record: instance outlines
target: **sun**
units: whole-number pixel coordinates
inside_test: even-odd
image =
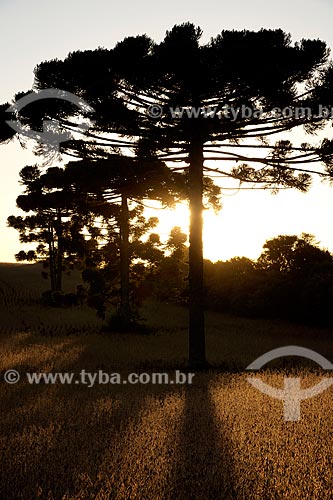
[[[258,256],[260,252],[260,248],[256,243],[252,241],[250,228],[246,231],[242,219],[241,211],[231,217],[228,209],[228,216],[226,219],[226,212],[224,207],[219,213],[215,214],[212,209],[208,209],[204,210],[203,221],[204,219],[203,240],[204,258],[214,261],[229,259],[237,255],[245,255],[254,258]],[[146,209],[145,215],[148,217],[155,216],[159,218],[159,225],[154,229],[160,236],[162,241],[166,241],[170,233],[171,229],[175,226],[179,226],[185,234],[189,234],[189,208],[187,203],[180,203],[173,210],[165,209]]]
[[[315,179],[313,187],[308,193],[301,193],[294,190],[286,190],[274,195],[267,191],[250,190],[238,191],[222,191],[222,208],[216,215],[212,209],[204,209],[204,220],[203,239],[204,257],[212,261],[225,260],[238,256],[243,256],[256,260],[262,252],[262,248],[266,240],[274,238],[280,235],[299,235],[303,232],[313,234],[320,243],[321,247],[333,251],[333,236],[330,216],[333,212],[333,205],[332,188]],[[166,241],[173,226],[179,226],[188,236],[189,226],[189,212],[188,203],[184,202],[172,209],[160,209],[158,204],[149,203],[152,208],[146,209],[145,215],[158,217],[160,224],[153,230],[159,233],[162,241]]]

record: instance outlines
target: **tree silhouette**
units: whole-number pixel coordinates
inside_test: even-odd
[[[65,168],[66,180],[75,191],[83,191],[90,197],[98,196],[97,213],[101,210],[101,206],[110,204],[120,209],[116,211],[116,224],[119,230],[120,282],[120,297],[119,318],[122,329],[130,327],[133,321],[133,316],[130,304],[130,213],[129,202],[141,203],[141,200],[147,198],[157,200],[165,205],[170,205],[175,203],[176,196],[181,197],[184,190],[184,179],[180,174],[172,173],[160,160],[152,158],[147,159],[113,154],[95,150],[92,155],[88,156],[84,159],[70,162]]]
[[[318,246],[313,235],[303,233],[300,238],[296,235],[281,235],[266,242],[263,247],[263,251],[258,259],[257,264],[260,269],[275,271],[282,273],[303,273],[307,271],[312,271],[317,266],[322,266],[326,265],[331,266],[333,262],[331,254],[326,250],[321,250]]]
[[[23,216],[8,216],[8,225],[19,231],[21,243],[38,243],[36,250],[20,251],[15,258],[20,261],[41,261],[48,270],[43,272],[45,278],[50,277],[51,292],[62,292],[62,279],[64,267],[73,267],[75,261],[84,255],[85,249],[85,242],[83,234],[83,228],[91,223],[91,215],[87,207],[82,205],[82,200],[79,201],[80,209],[78,209],[78,201],[74,192],[64,186],[62,190],[57,189],[64,183],[64,170],[57,167],[50,168],[43,175],[38,165],[24,167],[20,172],[21,184],[25,187],[24,194],[17,197],[17,206],[29,215]]]
[[[180,26],[175,26],[158,45],[146,43],[147,50],[135,75],[130,64],[122,72],[126,83],[121,89],[130,103],[159,112],[154,124],[149,129],[152,146],[165,162],[185,162],[188,168],[190,209],[189,288],[190,321],[189,330],[189,357],[191,365],[199,367],[205,364],[203,294],[202,215],[203,206],[202,197],[204,172],[219,174],[268,188],[292,187],[306,191],[310,183],[310,169],[295,166],[304,162],[310,165],[320,159],[331,165],[331,144],[323,142],[318,149],[305,144],[295,149],[290,141],[278,139],[272,146],[266,137],[288,131],[302,124],[307,131],[313,132],[323,126],[324,119],[293,114],[289,117],[275,112],[275,108],[306,106],[314,110],[322,98],[329,104],[327,89],[331,88],[326,46],[322,41],[303,40],[293,46],[289,36],[279,30],[262,30],[257,33],[246,31],[224,31],[204,46],[199,43],[203,31],[188,23]],[[138,38],[126,39],[115,47],[119,54],[128,52],[130,47],[139,46]],[[231,168],[211,168],[203,163],[207,161],[223,160],[226,164],[236,162]],[[225,112],[226,104],[239,113],[232,120]],[[252,149],[262,153],[255,156],[243,153]],[[303,96],[298,90],[305,85],[309,89]],[[244,106],[252,113],[240,113]],[[258,143],[249,143],[252,138],[259,139]],[[319,73],[327,69],[325,76]]]
[[[10,113],[6,112],[9,106],[8,102],[7,104],[1,104],[0,107],[0,144],[3,144],[9,141],[14,137],[16,133],[7,123],[7,121],[11,119],[11,117]]]
[[[186,303],[188,296],[188,284],[187,280],[188,274],[188,248],[186,245],[187,239],[187,235],[183,233],[180,227],[176,226],[171,229],[168,239],[165,243],[161,257],[156,266],[151,269],[148,275],[147,280],[151,285],[153,295],[163,301],[173,301],[177,303]]]
[[[91,229],[98,243],[94,251],[88,253],[82,276],[85,282],[89,284],[88,303],[98,311],[99,316],[104,318],[109,306],[115,306],[117,310],[111,317],[109,326],[118,331],[127,331],[136,330],[140,326],[138,322],[139,316],[137,310],[138,301],[136,296],[139,284],[143,279],[146,270],[146,266],[154,255],[156,249],[150,239],[146,242],[141,239],[157,225],[158,221],[156,217],[145,218],[143,214],[143,207],[129,203],[128,210],[128,219],[126,223],[128,228],[128,266],[126,270],[128,278],[128,286],[126,290],[128,303],[127,316],[123,315],[124,286],[123,279],[121,237],[120,230],[123,216],[121,205],[105,202],[103,208],[98,210],[101,219],[98,223],[98,235],[96,235],[96,226]]]

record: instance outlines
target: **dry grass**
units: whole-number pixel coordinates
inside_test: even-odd
[[[262,353],[275,347],[292,343],[312,348],[331,359],[332,342],[327,340],[330,332],[271,322],[242,320],[213,314],[208,316],[207,341],[209,359],[217,368],[196,375],[193,386],[173,386],[129,385],[123,386],[101,385],[90,388],[80,385],[67,386],[29,385],[23,380],[15,385],[0,384],[0,498],[6,500],[232,500],[328,500],[332,498],[333,485],[332,432],[333,425],[332,388],[303,403],[301,422],[284,422],[282,403],[258,392],[246,381],[247,373],[221,371],[224,361],[240,370]],[[186,311],[172,306],[148,305],[145,311],[149,323],[158,329],[154,335],[101,335],[93,332],[100,325],[90,312],[82,309],[63,311],[43,310],[37,304],[2,305],[1,318],[9,322],[1,330],[0,371],[15,367],[18,371],[73,371],[77,374],[82,368],[94,372],[100,369],[108,372],[155,371],[184,367],[186,356]],[[285,370],[275,370],[261,375],[266,382],[277,387],[282,387]],[[320,378],[316,370],[302,369],[303,387],[314,385]],[[71,336],[69,328],[76,328],[76,334]]]

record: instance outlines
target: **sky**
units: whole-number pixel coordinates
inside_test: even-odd
[[[160,2],[149,0],[118,2],[111,0],[58,0],[54,2],[46,0],[0,0],[0,58],[3,70],[0,82],[0,103],[10,101],[16,92],[30,89],[33,81],[33,68],[42,61],[56,58],[63,59],[70,51],[105,47],[110,48],[126,36],[146,33],[158,42],[173,25],[188,21],[200,26],[204,32],[202,42],[207,41],[224,29],[240,29],[281,28],[292,35],[293,42],[305,38],[321,38],[333,49],[333,3],[329,0],[283,0],[273,2],[268,0],[206,0],[202,2],[171,0]],[[214,260],[224,260],[237,255],[257,258],[265,241],[280,234],[299,234],[303,232],[314,234],[321,246],[333,252],[333,233],[331,220],[333,212],[333,188],[316,180],[312,189],[306,194],[293,191],[284,191],[275,196],[261,191],[222,192],[223,208],[218,215],[205,211],[204,248],[205,257]],[[0,167],[1,171],[0,194],[0,262],[15,262],[14,254],[23,248],[14,229],[6,228],[6,218],[12,214],[19,214],[15,201],[22,189],[18,183],[20,169],[26,165],[36,163],[38,159],[28,150],[23,150],[16,139],[9,144],[0,147]],[[185,231],[188,225],[188,207],[182,204],[172,213],[160,210],[149,213],[160,218],[159,232],[165,237],[174,225],[181,225]]]

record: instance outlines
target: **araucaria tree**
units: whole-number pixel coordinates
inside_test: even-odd
[[[50,168],[43,175],[38,165],[24,167],[20,173],[21,184],[25,187],[24,193],[16,198],[17,206],[28,215],[22,216],[8,216],[8,225],[19,231],[20,243],[31,244],[38,244],[34,250],[21,250],[16,256],[17,261],[27,261],[42,262],[44,267],[43,275],[50,280],[50,292],[62,292],[63,286],[63,273],[64,269],[73,267],[75,261],[83,257],[85,252],[84,227],[88,225],[91,217],[86,203],[82,203],[82,199],[78,199],[74,192],[64,185],[64,170],[56,167]]]
[[[172,204],[178,191],[178,198],[181,192],[181,187],[184,183],[182,177],[178,174],[174,174],[159,160],[152,158],[146,159],[107,153],[100,150],[94,150],[82,160],[69,162],[65,167],[66,182],[76,192],[84,192],[91,199],[96,199],[95,212],[97,216],[103,214],[103,207],[107,216],[113,206],[113,221],[118,234],[120,289],[120,298],[118,312],[118,324],[124,329],[133,327],[133,312],[130,299],[130,240],[133,235],[133,227],[131,231],[131,218],[133,218],[133,208],[129,204],[136,205],[146,198],[158,200],[163,204]]]
[[[273,189],[288,187],[306,191],[310,184],[312,174],[329,175],[332,167],[332,143],[328,140],[305,142],[294,144],[284,134],[298,127],[313,134],[324,127],[331,115],[319,112],[319,105],[328,106],[332,104],[333,70],[325,43],[319,40],[305,40],[292,44],[290,37],[281,30],[239,31],[225,31],[205,44],[200,44],[202,30],[187,22],[172,29],[161,43],[156,44],[145,35],[125,39],[110,50],[104,49],[72,53],[63,61],[56,60],[43,63],[37,67],[35,85],[37,89],[55,87],[75,93],[86,100],[96,111],[95,125],[85,135],[91,147],[117,148],[127,153],[131,150],[140,155],[139,143],[145,143],[145,154],[163,161],[174,171],[186,173],[190,210],[189,289],[189,361],[193,367],[205,366],[205,354],[202,225],[204,173],[232,177],[237,182]],[[63,113],[58,116],[51,113],[48,118],[58,118],[65,127],[75,130],[75,124],[66,119]],[[326,165],[326,171],[319,170],[318,160]],[[61,150],[66,152],[66,143]]]

